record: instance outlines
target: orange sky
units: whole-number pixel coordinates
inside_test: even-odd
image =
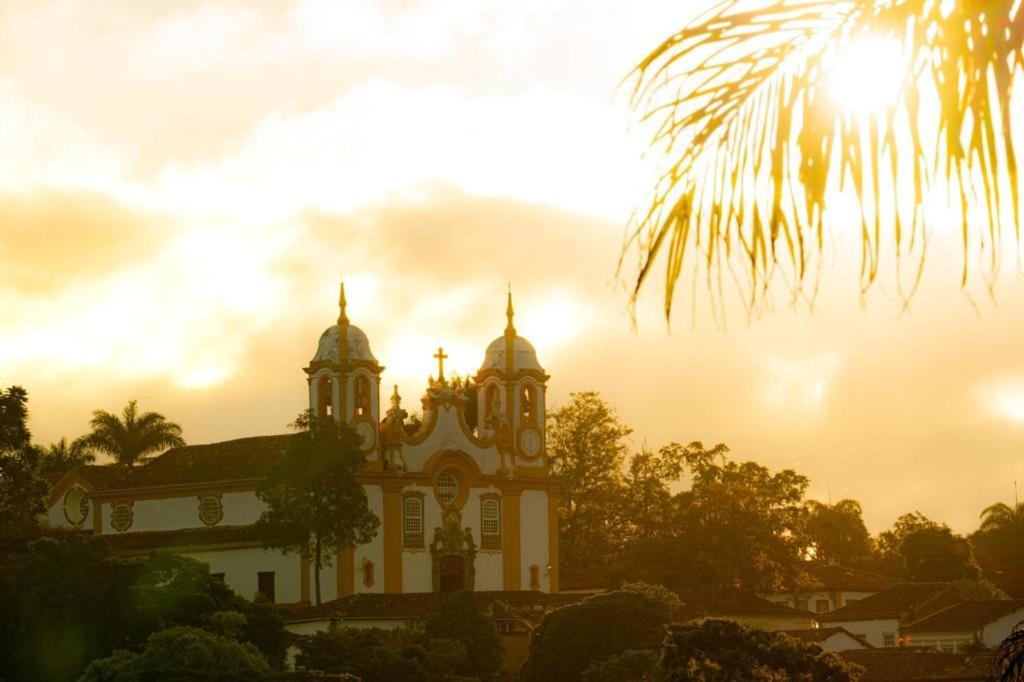
[[[831,243],[816,310],[793,310],[780,295],[774,313],[749,323],[738,306],[724,331],[703,315],[691,320],[686,288],[670,334],[658,313],[661,294],[656,281],[640,305],[638,330],[633,331],[614,274],[626,216],[647,185],[640,136],[628,134],[624,97],[614,89],[631,64],[686,16],[680,4],[539,0],[521,2],[389,1],[68,3],[29,0],[0,5],[0,382],[30,390],[34,434],[42,442],[82,433],[93,408],[118,409],[132,397],[180,422],[192,443],[280,431],[304,406],[306,365],[320,332],[334,320],[337,280],[345,275],[352,321],[366,331],[391,383],[414,405],[441,342],[458,372],[475,372],[487,343],[503,329],[505,283],[514,286],[520,332],[536,344],[557,405],[573,390],[599,390],[651,447],[672,440],[726,442],[737,457],[797,469],[813,478],[811,495],[859,498],[874,531],[914,508],[969,531],[984,505],[1012,499],[1014,479],[1024,481],[1024,285],[1009,271],[996,288],[997,305],[983,291],[959,291],[960,257],[952,224],[937,218],[923,289],[902,315],[885,280],[860,304],[855,286],[859,243],[840,224]]]

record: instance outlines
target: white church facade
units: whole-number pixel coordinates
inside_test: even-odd
[[[545,394],[548,379],[532,346],[515,332],[511,296],[508,300],[506,330],[487,347],[477,376],[473,406],[466,392],[444,378],[443,351],[438,351],[439,377],[431,380],[422,399],[423,422],[411,423],[395,388],[385,410],[380,392],[383,368],[372,353],[367,335],[348,320],[342,286],[338,321],[322,334],[306,373],[310,410],[341,420],[360,433],[367,463],[359,475],[370,506],[381,522],[377,534],[369,543],[340,550],[320,576],[322,599],[327,601],[361,593],[420,593],[458,590],[558,592],[558,481],[551,476],[545,448]],[[284,454],[294,433],[175,448],[131,469],[115,465],[86,465],[66,474],[49,492],[47,518],[52,526],[77,528],[103,538],[118,555],[129,556],[167,550],[200,560],[240,595],[251,598],[259,593],[279,604],[309,603],[313,568],[299,557],[263,547],[252,526],[265,508],[255,493],[262,471]]]

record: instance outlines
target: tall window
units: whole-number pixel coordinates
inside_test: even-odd
[[[529,568],[529,589],[534,590],[540,590],[540,567],[536,565],[531,565]]]
[[[365,587],[371,587],[375,584],[374,566],[373,562],[364,558],[362,564],[363,583]]]
[[[355,398],[355,416],[370,415],[370,386],[369,379],[364,376],[357,376],[355,382],[354,388]]]
[[[333,388],[331,378],[325,375],[320,378],[317,384],[317,416],[331,416],[333,411]]]
[[[488,549],[495,549],[501,547],[501,507],[500,500],[496,498],[485,498],[481,500],[481,548]]]
[[[827,599],[820,599],[816,601],[816,609],[815,609],[817,613],[827,613],[829,610],[829,603]]]
[[[521,391],[520,398],[520,403],[521,421],[524,423],[533,423],[536,412],[536,390],[531,384],[524,384]]]
[[[258,587],[257,591],[259,596],[264,598],[271,602],[275,602],[275,572],[257,572],[258,583]]]
[[[420,548],[424,546],[423,498],[422,494],[409,493],[403,498],[403,545],[407,547]]]
[[[485,394],[484,417],[486,419],[493,417],[501,408],[500,390],[497,384],[491,384],[487,389]]]

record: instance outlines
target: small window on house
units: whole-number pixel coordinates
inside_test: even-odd
[[[225,572],[218,572],[216,573],[211,573],[210,576],[212,579],[220,583],[225,583]]]
[[[131,502],[116,502],[112,504],[110,520],[111,527],[118,532],[122,532],[130,528],[133,522],[133,511]]]
[[[942,653],[950,654],[955,653],[955,645],[952,643],[943,643],[940,648]]]
[[[317,383],[317,412],[318,416],[331,416],[333,411],[333,386],[330,376],[322,376]]]
[[[355,416],[361,416],[370,414],[370,386],[369,379],[365,376],[358,376],[355,381],[354,391],[355,397]]]
[[[375,569],[373,562],[364,558],[362,565],[362,575],[364,587],[372,587],[375,582],[375,577],[374,573]]]
[[[275,592],[275,572],[258,572],[257,576],[258,580],[258,596],[259,596],[273,603],[276,601]]]
[[[895,633],[890,633],[888,632],[883,634],[883,647],[896,647],[896,638]]]
[[[529,588],[532,590],[540,590],[540,567],[536,565],[531,565],[529,568]]]
[[[64,501],[64,514],[69,523],[75,526],[79,526],[83,524],[88,515],[89,509],[89,498],[83,489],[74,486],[66,495]]]
[[[818,613],[827,613],[829,610],[829,603],[827,599],[820,599],[816,600],[815,611]]]
[[[805,611],[809,610],[809,604],[808,600],[797,600],[796,604],[796,608]]]
[[[500,499],[486,498],[481,501],[481,548],[499,548],[501,544],[501,516]]]
[[[403,499],[403,546],[418,548],[424,546],[423,499],[422,495],[410,494]]]
[[[223,517],[223,507],[221,497],[212,495],[210,496],[203,496],[199,498],[199,518],[205,525],[210,526],[215,525],[221,521]]]

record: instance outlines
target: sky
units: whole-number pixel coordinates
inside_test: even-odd
[[[701,3],[592,0],[478,0],[303,0],[256,3],[8,0],[0,5],[0,341],[0,385],[22,384],[29,392],[33,435],[42,443],[85,432],[92,409],[116,411],[132,398],[180,423],[193,443],[281,432],[306,404],[305,374],[320,333],[337,319],[337,282],[345,278],[351,321],[363,329],[385,370],[383,385],[397,384],[408,406],[417,404],[440,344],[458,373],[475,373],[487,344],[504,329],[504,292],[512,285],[519,333],[533,342],[550,377],[548,403],[564,405],[572,391],[597,390],[633,429],[632,448],[674,442],[727,443],[734,457],[809,475],[812,498],[861,500],[870,530],[883,530],[901,513],[919,510],[964,532],[974,529],[982,507],[1014,498],[1014,480],[1024,482],[1024,281],[1010,263],[993,289],[960,287],[961,256],[952,219],[936,216],[922,288],[905,311],[885,278],[863,298],[857,292],[857,234],[840,228],[830,237],[814,309],[777,297],[772,310],[750,318],[741,305],[732,306],[724,324],[701,313],[702,290],[681,289],[671,328],[661,315],[661,281],[652,281],[631,320],[623,278],[616,275],[626,221],[649,187],[651,163],[620,82],[646,51],[684,22]]]

